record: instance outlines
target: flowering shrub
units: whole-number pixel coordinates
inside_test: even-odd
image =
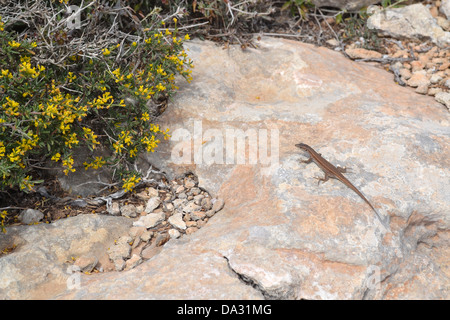
[[[152,123],[146,102],[170,97],[176,90],[175,75],[180,75],[190,81],[192,64],[182,46],[189,36],[179,37],[175,18],[175,28],[164,30],[164,21],[143,30],[142,34],[107,46],[89,54],[81,50],[62,58],[57,64],[51,59],[45,59],[46,52],[41,45],[51,43],[52,47],[64,46],[64,37],[59,33],[52,34],[50,38],[37,37],[19,38],[17,34],[7,29],[0,16],[0,191],[18,187],[24,191],[31,191],[35,184],[42,182],[36,173],[48,160],[60,164],[65,175],[75,171],[73,166],[77,147],[86,146],[92,151],[101,145],[111,150],[111,157],[94,157],[84,163],[85,168],[97,169],[105,165],[114,166],[124,189],[130,190],[140,181],[139,174],[130,170],[129,166],[142,151],[153,152],[162,138],[168,138],[168,131],[162,131],[159,125]]]

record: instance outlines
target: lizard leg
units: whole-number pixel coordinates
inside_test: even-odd
[[[348,172],[347,171],[347,167],[344,167],[336,166],[336,168],[339,172],[344,173]]]
[[[320,182],[325,182],[329,180],[330,177],[326,172],[323,178],[316,177],[314,178],[318,180],[318,184],[320,184]]]
[[[301,163],[307,163],[307,164],[312,162],[314,160],[312,159],[314,158],[310,157],[306,160],[300,160]]]

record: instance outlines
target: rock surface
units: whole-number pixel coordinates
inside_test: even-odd
[[[382,69],[348,60],[338,53],[322,48],[287,40],[263,38],[255,49],[232,46],[225,50],[211,42],[192,41],[187,46],[195,64],[192,84],[184,84],[161,118],[163,125],[171,128],[172,140],[161,143],[157,152],[147,155],[148,160],[172,176],[191,170],[198,175],[198,184],[225,201],[207,204],[214,213],[214,205],[224,207],[220,213],[212,215],[205,227],[198,229],[198,221],[187,220],[185,234],[178,239],[160,236],[159,241],[168,241],[162,248],[153,244],[144,249],[141,256],[148,260],[129,271],[81,275],[79,288],[62,290],[57,294],[40,291],[41,297],[61,299],[303,299],[449,299],[450,207],[450,157],[449,116],[446,108],[430,97],[416,94],[414,89],[392,85],[392,75]],[[335,165],[349,166],[353,172],[345,174],[367,197],[382,215],[389,217],[390,231],[382,227],[369,207],[354,193],[338,181],[332,180],[318,186],[314,177],[324,175],[314,164],[307,165],[298,161],[306,158],[294,145],[300,142],[308,143]],[[186,192],[186,198],[173,200],[173,210],[188,218],[196,210]],[[248,146],[243,150],[226,144],[227,132],[232,139]],[[248,137],[243,139],[238,130],[247,131]],[[260,152],[254,155],[255,140]]]
[[[392,8],[375,12],[367,21],[367,26],[371,29],[376,29],[380,32],[391,37],[398,38],[412,38],[423,39],[425,38],[430,39],[435,43],[445,47],[446,46],[450,45],[450,32],[445,32],[437,23],[437,22],[428,9],[420,3],[399,8]]]
[[[208,299],[212,298],[363,299],[449,298],[449,231],[449,129],[448,112],[430,97],[416,95],[412,89],[391,85],[391,76],[384,71],[367,65],[349,62],[338,54],[325,49],[289,41],[264,38],[256,50],[231,47],[227,51],[209,42],[190,42],[189,48],[196,65],[193,83],[182,88],[162,119],[173,132],[171,142],[160,147],[162,152],[148,155],[169,173],[191,169],[198,174],[201,185],[208,186],[225,201],[225,206],[204,228],[180,240],[170,240],[160,253],[126,274],[109,274],[82,277],[85,284],[79,291],[69,291],[57,297],[62,299],[81,298],[85,299],[120,298],[124,295],[130,298]],[[247,130],[253,128],[279,131],[279,163],[225,163],[209,163],[214,144],[209,142],[233,128]],[[338,181],[330,181],[318,187],[314,177],[323,175],[316,166],[298,163],[303,158],[293,145],[301,141],[310,144],[336,165],[351,165],[353,173],[347,175],[390,220],[390,231],[383,230],[366,204]],[[191,161],[180,166],[174,152],[191,143],[174,139],[187,133],[205,148],[194,162],[195,152],[191,150]],[[439,213],[434,219],[431,213]]]
[[[22,211],[18,218],[19,218],[20,221],[25,224],[31,224],[36,223],[40,221],[44,218],[44,214],[41,211],[33,209],[27,209]]]
[[[329,7],[338,8],[343,10],[345,9],[351,11],[355,10],[359,10],[364,7],[380,2],[379,0],[313,0],[311,1],[315,6],[322,7]]]
[[[0,234],[0,252],[4,248],[16,246],[12,252],[4,256],[0,256],[0,299],[42,299],[67,289],[67,280],[78,271],[89,272],[98,261],[108,261],[106,252],[109,245],[121,235],[127,233],[132,221],[126,218],[94,215],[80,215],[75,217],[63,219],[50,224],[43,224],[28,226],[7,227],[7,234]],[[75,265],[71,265],[75,259]],[[71,268],[75,266],[79,268]]]
[[[439,9],[447,18],[449,21],[450,19],[450,0],[442,0],[441,3],[441,5]]]

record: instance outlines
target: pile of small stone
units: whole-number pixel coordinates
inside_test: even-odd
[[[450,37],[450,0],[438,1],[426,1],[427,5],[418,4],[397,8],[382,10],[382,6],[371,6],[366,10],[372,16],[366,21],[369,29],[378,30],[383,37],[378,38],[383,42],[379,52],[374,50],[368,50],[364,48],[367,44],[365,39],[361,37],[358,41],[345,46],[345,55],[357,61],[366,61],[379,62],[384,66],[389,65],[389,70],[394,73],[396,83],[414,88],[416,93],[433,96],[435,100],[443,104],[450,110],[450,51],[448,45]],[[326,42],[336,50],[342,51],[339,41],[332,39]],[[425,42],[419,39],[430,39]],[[435,44],[443,42],[439,45]]]
[[[396,62],[390,67],[400,75],[400,81],[411,87],[416,88],[415,91],[420,94],[427,94],[436,97],[439,102],[443,103],[445,101],[439,101],[439,97],[444,100],[444,93],[450,89],[450,51],[447,49],[441,49],[436,46],[430,46],[426,44],[417,45],[409,49],[395,45],[388,50],[392,52],[392,57],[408,57],[412,52],[416,60],[409,62]]]
[[[184,235],[190,235],[205,225],[212,216],[223,208],[225,202],[221,199],[212,198],[207,191],[198,186],[198,182],[192,174],[179,179],[171,181],[167,188],[161,189],[150,187],[135,194],[136,203],[128,203],[134,199],[128,199],[122,204],[118,201],[112,203],[108,211],[111,215],[120,215],[135,219],[128,235],[120,237],[108,251],[109,257],[117,271],[128,270],[151,258],[159,252],[167,241],[171,239],[176,239]]]

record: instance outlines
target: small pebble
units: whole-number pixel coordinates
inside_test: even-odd
[[[186,229],[186,234],[188,235],[193,233],[197,231],[199,229],[196,227],[191,227]]]
[[[155,240],[155,244],[157,247],[160,246],[164,245],[170,238],[169,234],[167,233],[161,233],[157,235]]]
[[[168,231],[168,235],[169,234],[171,238],[176,239],[180,237],[181,235],[181,233],[176,229],[171,229]]]
[[[41,211],[33,209],[26,209],[20,213],[19,217],[18,217],[21,222],[25,224],[29,224],[36,223],[43,219],[44,218],[44,214]]]

